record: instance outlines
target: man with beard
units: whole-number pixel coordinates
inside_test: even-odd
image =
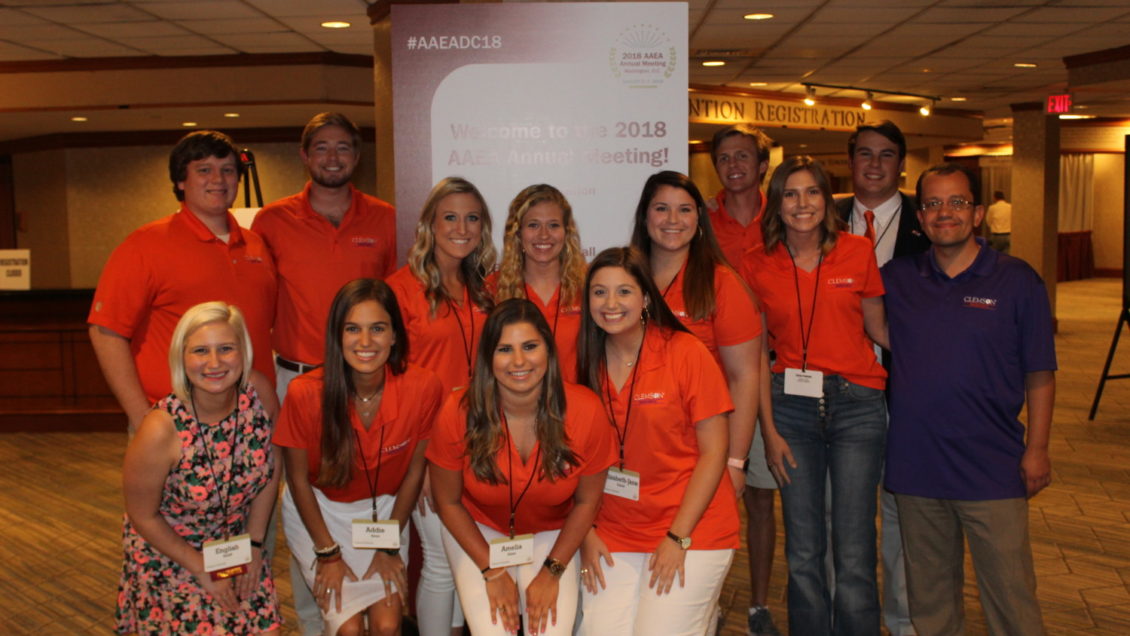
[[[356,190],[350,181],[359,161],[361,139],[359,130],[349,118],[340,113],[324,112],[313,117],[303,129],[300,154],[311,178],[302,192],[268,204],[256,216],[251,229],[264,239],[276,262],[279,277],[278,304],[272,342],[276,355],[277,384],[280,403],[290,380],[320,364],[323,360],[324,328],[330,305],[337,290],[345,283],[360,277],[384,278],[395,270],[396,246],[396,223],[394,207],[385,202]]]

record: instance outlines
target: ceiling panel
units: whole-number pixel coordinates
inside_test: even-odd
[[[50,6],[24,5],[22,10],[49,21],[74,25],[93,23],[128,21],[144,21],[152,19],[148,14],[125,4],[101,2],[95,5],[61,6],[54,7]]]
[[[1130,13],[1125,3],[1120,7],[1105,8],[1093,7],[1081,11],[1078,7],[1048,7],[1035,9],[1024,15],[1022,22],[1038,22],[1058,24],[1085,23],[1099,23],[1125,17]]]
[[[265,14],[251,5],[240,2],[234,2],[230,0],[197,0],[193,2],[172,2],[168,1],[152,2],[139,1],[134,3],[139,9],[168,20],[190,20],[202,18],[214,20],[240,19],[261,17]]]
[[[187,35],[187,31],[174,23],[156,20],[138,21],[107,23],[92,23],[76,25],[79,30],[102,37],[112,39],[121,39],[141,37],[181,37]]]
[[[0,39],[10,40],[23,43],[32,43],[39,41],[74,39],[81,39],[91,37],[87,34],[65,26],[46,23],[21,26],[16,25],[0,24]]]
[[[220,34],[236,34],[278,32],[287,30],[277,21],[270,18],[245,18],[247,19],[201,20],[184,20],[178,23],[189,31],[207,35]]]
[[[320,16],[321,20],[336,19],[348,19],[348,17],[365,16],[367,5],[363,0],[243,0],[249,4],[258,8],[266,14],[282,17],[293,16]]]
[[[832,6],[819,10],[812,19],[813,22],[843,24],[870,23],[896,24],[909,19],[921,11],[920,8],[907,6],[893,7],[888,3],[883,6],[863,10],[856,6]],[[904,5],[909,3],[899,3]]]

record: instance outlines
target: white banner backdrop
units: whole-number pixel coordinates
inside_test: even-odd
[[[496,246],[501,246],[502,228],[511,199],[525,186],[546,182],[562,190],[574,208],[586,255],[628,242],[632,215],[645,179],[657,170],[687,171],[687,5],[683,3],[568,3],[524,4],[494,3],[463,5],[392,5],[392,52],[396,186],[400,263],[413,241],[416,221],[429,189],[444,176],[462,176],[476,185],[486,198],[494,221]]]

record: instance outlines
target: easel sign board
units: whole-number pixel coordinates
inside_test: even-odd
[[[400,263],[413,242],[417,220],[432,185],[447,176],[464,176],[481,190],[492,214],[495,246],[500,246],[509,204],[516,194],[529,185],[547,182],[561,190],[572,205],[587,257],[604,248],[628,243],[634,209],[646,178],[659,170],[687,171],[688,8],[686,3],[511,3],[416,5],[394,4],[391,11],[395,165]]]
[[[0,251],[0,290],[30,290],[30,249],[5,249]]]

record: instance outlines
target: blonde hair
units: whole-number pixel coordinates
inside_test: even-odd
[[[447,177],[436,184],[429,194],[417,224],[415,241],[409,251],[407,259],[410,270],[417,279],[423,283],[433,318],[440,302],[459,300],[449,298],[443,286],[439,269],[434,256],[435,236],[432,226],[440,203],[448,195],[465,193],[474,196],[480,204],[482,229],[479,247],[460,262],[460,276],[473,302],[487,312],[493,304],[483,278],[495,267],[496,253],[492,240],[492,224],[487,204],[478,189],[468,181],[460,177]]]
[[[578,302],[583,288],[586,265],[581,246],[579,232],[575,222],[571,206],[563,194],[552,185],[538,184],[525,188],[511,202],[503,236],[503,258],[500,266],[496,301],[500,302],[512,298],[526,298],[524,277],[525,255],[522,249],[520,231],[525,216],[533,206],[543,203],[557,204],[562,209],[562,218],[565,231],[565,244],[559,256],[560,266],[560,303],[564,306],[572,306]]]
[[[181,400],[187,402],[190,398],[191,385],[185,370],[184,358],[186,341],[196,330],[209,323],[220,322],[228,324],[234,331],[243,360],[243,365],[238,384],[239,390],[244,391],[249,383],[253,357],[253,351],[251,342],[242,313],[236,306],[220,301],[200,303],[186,311],[179,321],[173,333],[169,349],[169,365],[173,393]]]

